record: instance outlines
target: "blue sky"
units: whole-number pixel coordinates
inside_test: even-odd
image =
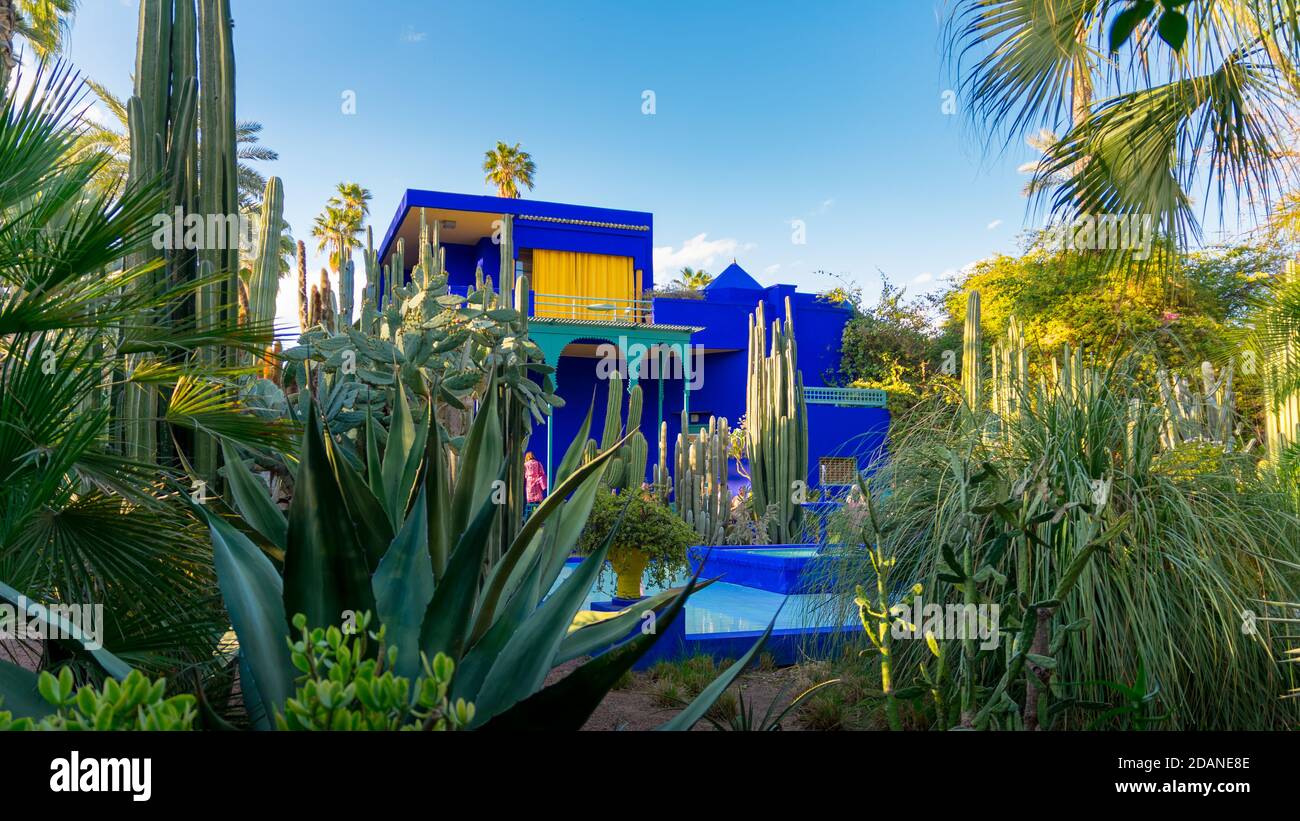
[[[312,219],[340,180],[355,180],[374,191],[371,221],[382,236],[405,187],[484,193],[482,153],[499,139],[522,143],[539,166],[533,198],[653,211],[658,277],[688,265],[718,272],[734,257],[762,283],[789,282],[814,291],[837,284],[816,270],[839,273],[875,297],[882,272],[914,294],[937,286],[944,274],[997,251],[1014,251],[1027,214],[1017,167],[1032,156],[1023,145],[986,157],[969,122],[943,112],[943,94],[951,84],[940,55],[940,0],[817,0],[813,2],[602,2],[574,0],[472,2],[291,0],[234,0],[238,117],[264,122],[264,142],[281,155],[260,169],[284,180],[287,217],[297,237],[307,239],[313,272],[324,263],[308,234]],[[133,63],[137,5],[133,0],[83,0],[68,54],[80,70],[127,97]],[[280,303],[284,322],[296,316],[288,282]],[[804,220],[806,244],[795,244],[791,220]],[[343,94],[356,94],[356,114],[342,113]],[[646,90],[655,92],[655,114],[642,114]]]

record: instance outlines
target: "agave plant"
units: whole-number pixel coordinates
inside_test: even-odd
[[[523,525],[501,558],[493,561],[487,548],[503,495],[508,448],[504,447],[496,381],[492,379],[450,471],[448,445],[427,408],[422,423],[415,424],[403,390],[396,391],[392,427],[381,455],[372,427],[362,454],[342,438],[327,434],[314,402],[310,401],[291,505],[285,517],[248,471],[230,471],[233,502],[242,517],[233,523],[208,507],[195,506],[211,529],[219,585],[239,641],[245,696],[255,727],[269,727],[293,695],[296,672],[289,655],[290,615],[303,613],[303,623],[318,627],[339,626],[351,614],[373,611],[396,654],[395,675],[414,678],[424,660],[444,654],[456,668],[448,698],[474,705],[470,728],[578,729],[610,688],[679,613],[693,586],[664,592],[610,618],[574,620],[606,560],[613,534],[561,582],[562,571],[601,487],[603,473],[622,441],[586,462],[581,459],[592,413],[559,465],[556,488]],[[543,686],[552,668],[612,646],[619,646],[582,664],[558,683]],[[648,610],[658,612],[656,630],[644,635],[638,630]],[[672,725],[693,724],[704,712],[694,707]],[[283,555],[282,571],[266,553]],[[729,671],[728,683],[744,667]]]

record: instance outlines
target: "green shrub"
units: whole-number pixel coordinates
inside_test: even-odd
[[[649,560],[646,579],[656,587],[667,587],[677,575],[688,567],[686,550],[699,539],[693,529],[674,514],[669,508],[644,492],[605,493],[598,494],[576,549],[581,555],[588,555],[600,547],[612,531],[626,506],[627,513],[617,531],[609,553],[610,561],[617,566],[626,553],[636,550],[644,552]]]

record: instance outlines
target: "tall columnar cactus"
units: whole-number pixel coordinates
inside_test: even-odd
[[[675,456],[675,483],[674,496],[677,513],[701,538],[704,544],[716,545],[725,543],[731,498],[728,480],[728,463],[730,432],[726,418],[711,417],[707,429],[702,429],[694,435],[687,433],[688,415],[682,412],[682,432],[678,435]]]
[[[273,176],[268,179],[264,192],[253,263],[248,281],[249,305],[249,320],[252,324],[269,328],[274,322],[279,281],[280,242],[283,226],[283,188],[279,178]]]
[[[993,412],[1002,420],[1009,420],[1019,414],[1029,395],[1029,380],[1028,357],[1023,331],[1014,314],[1010,319],[1007,331],[1003,338],[994,344],[991,358],[992,372],[992,390],[991,403]]]
[[[198,213],[207,225],[232,225],[239,217],[236,151],[234,57],[229,0],[141,0],[133,92],[126,105],[131,146],[128,179],[133,186],[158,178],[168,193],[166,215]],[[182,248],[156,252],[165,263],[150,280],[140,280],[140,288],[190,281],[197,277],[214,278],[213,284],[202,289],[195,300],[193,321],[200,329],[232,326],[237,318],[239,278],[239,237],[208,237],[196,255]],[[162,397],[154,387],[124,382],[118,406],[125,453],[144,462],[155,460],[173,437],[159,435]],[[195,435],[193,461],[200,476],[215,484],[218,455],[215,440],[203,433]],[[208,366],[235,361],[233,352],[207,349],[202,354]],[[191,321],[184,312],[174,312],[161,321]],[[125,365],[128,374],[145,362],[129,357]]]
[[[672,490],[671,476],[668,465],[667,429],[667,421],[660,423],[658,435],[658,461],[652,472],[652,491],[657,499],[662,503],[667,504]]]
[[[963,396],[967,406],[973,412],[978,412],[981,408],[981,389],[982,385],[981,358],[982,333],[981,328],[981,299],[978,291],[972,291],[968,296],[966,316],[964,330],[961,377]]]
[[[499,276],[502,297],[511,300],[504,307],[517,309],[518,305],[512,304],[515,288],[515,264],[513,242],[513,216],[508,214],[502,217],[501,224],[501,235],[499,241],[500,256],[499,261]]]
[[[351,259],[341,262],[339,276],[338,309],[337,323],[339,331],[351,325],[355,298],[355,264]]]
[[[788,543],[800,534],[803,513],[801,503],[806,486],[808,457],[808,425],[802,377],[797,364],[797,352],[790,300],[785,301],[786,324],[777,319],[771,325],[771,353],[767,349],[767,325],[762,302],[749,319],[749,340],[746,425],[749,465],[755,511],[764,510],[775,504],[776,515],[770,520],[769,533],[773,543]]]
[[[1282,383],[1284,374],[1293,373],[1300,365],[1300,344],[1293,335],[1284,344],[1275,346],[1269,358],[1263,365],[1266,399],[1265,434],[1269,457],[1276,464],[1280,463],[1282,455],[1288,448],[1300,442],[1300,390],[1279,396],[1281,392],[1278,387]],[[1300,276],[1296,263],[1292,261],[1287,264],[1283,277],[1290,282],[1296,281]]]
[[[310,294],[307,281],[307,258],[305,244],[302,240],[298,240],[296,250],[297,285],[298,315],[300,332],[305,332],[311,327],[310,320]]]
[[[640,385],[634,385],[628,393],[628,417],[625,425],[622,413],[623,380],[615,373],[608,381],[608,391],[605,423],[599,448],[601,452],[615,446],[626,433],[633,433],[632,437],[620,447],[618,455],[610,461],[603,481],[613,490],[638,489],[644,484],[648,448],[648,442],[640,430],[643,401],[643,393]],[[595,441],[590,441],[587,451],[594,456]]]

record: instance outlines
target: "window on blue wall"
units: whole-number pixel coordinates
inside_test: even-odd
[[[515,274],[517,279],[521,276],[528,276],[531,280],[533,256],[532,249],[518,249],[518,257],[515,262]]]
[[[709,422],[712,414],[706,411],[693,411],[688,414],[687,434],[694,435],[702,431],[707,431]]]
[[[855,458],[849,457],[820,457],[819,462],[819,485],[826,487],[839,487],[855,485],[857,479],[857,462]]]

